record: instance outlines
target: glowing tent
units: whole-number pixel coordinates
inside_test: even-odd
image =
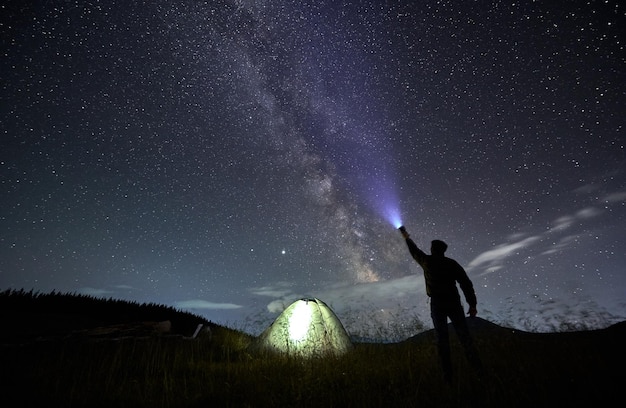
[[[340,321],[335,314],[325,303],[318,299],[311,298],[298,300],[285,309],[276,319],[259,337],[253,346],[255,350],[284,353],[290,355],[305,357],[340,356],[351,350],[353,346],[347,333]]]

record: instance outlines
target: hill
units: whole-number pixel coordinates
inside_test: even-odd
[[[479,317],[468,317],[466,320],[471,333],[474,338],[479,341],[488,341],[495,338],[523,341],[543,341],[547,342],[562,341],[573,338],[578,339],[589,339],[593,341],[601,342],[607,340],[612,341],[618,338],[626,338],[626,322],[621,322],[604,329],[568,332],[536,333],[505,327],[499,325]],[[411,337],[403,342],[416,344],[433,343],[435,340],[435,332],[433,328]],[[453,342],[455,339],[454,329],[451,323],[448,323],[451,339]]]
[[[510,407],[595,406],[613,403],[621,388],[622,378],[616,374],[626,365],[626,322],[601,330],[564,333],[530,333],[499,326],[480,318],[468,320],[488,374],[479,382],[467,366],[455,335],[451,335],[455,380],[451,387],[442,381],[431,330],[401,342],[388,344],[360,343],[345,357],[302,361],[294,358],[252,356],[245,351],[253,338],[239,332],[213,325],[212,335],[192,338],[188,335],[201,318],[158,305],[145,305],[71,295],[4,292],[0,296],[1,315],[12,320],[3,328],[0,346],[0,403],[3,407],[72,406],[107,407],[111,406],[156,407],[308,407],[331,406],[358,407]],[[113,336],[95,336],[93,330],[166,320],[171,321],[171,331],[165,334],[158,332],[118,332]],[[55,335],[41,334],[52,328]]]
[[[474,336],[500,336],[513,335],[516,333],[525,333],[525,332],[514,329],[503,327],[479,317],[466,318],[466,320],[469,328]],[[413,336],[405,341],[414,343],[425,342],[431,342],[435,340],[435,332],[433,328]],[[450,333],[454,333],[454,329],[451,323],[448,324]]]
[[[201,317],[166,306],[153,303],[148,304],[112,299],[97,298],[84,295],[56,293],[42,293],[11,290],[0,292],[0,317],[3,329],[0,333],[0,343],[20,343],[38,340],[48,340],[82,335],[101,336],[143,335],[158,332],[173,335],[192,336],[200,324],[205,328],[217,328],[217,325]]]

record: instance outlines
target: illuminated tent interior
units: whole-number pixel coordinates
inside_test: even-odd
[[[297,300],[284,310],[276,319],[259,337],[252,348],[260,351],[279,352],[290,355],[306,357],[340,356],[351,350],[353,346],[345,329],[336,315],[325,303],[318,299],[312,298]]]

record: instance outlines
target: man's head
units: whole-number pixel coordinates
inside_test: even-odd
[[[431,243],[431,254],[434,255],[439,256],[443,256],[448,247],[448,246],[444,241],[438,240],[433,240]]]

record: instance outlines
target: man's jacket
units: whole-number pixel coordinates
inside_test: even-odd
[[[458,282],[463,292],[467,302],[472,307],[476,307],[477,301],[473,285],[463,267],[454,260],[444,256],[428,255],[418,248],[411,238],[407,238],[406,241],[410,252],[412,256],[420,265],[424,271],[427,295],[433,299],[442,300],[459,301],[460,299],[456,283]]]

